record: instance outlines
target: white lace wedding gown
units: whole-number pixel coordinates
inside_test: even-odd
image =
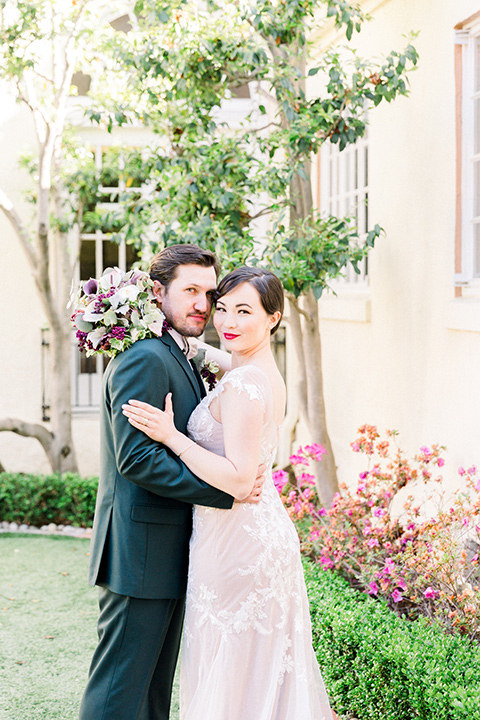
[[[189,435],[199,444],[217,454],[224,454],[222,425],[213,418],[209,409],[210,404],[229,384],[239,393],[248,393],[250,398],[260,399],[264,408],[261,459],[268,466],[260,505],[235,504],[231,511],[195,506],[194,525],[190,549],[190,562],[180,684],[180,720],[332,720],[332,715],[312,646],[309,609],[301,562],[297,533],[281,501],[272,479],[272,465],[279,432],[274,423],[272,392],[266,374],[258,368],[246,365],[230,371],[192,413],[188,426]]]

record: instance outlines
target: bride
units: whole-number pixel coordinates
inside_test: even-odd
[[[332,714],[312,646],[310,618],[297,534],[274,486],[271,472],[286,400],[285,387],[271,351],[270,337],[278,327],[283,313],[283,288],[276,275],[266,270],[245,266],[232,271],[219,284],[213,323],[226,349],[231,352],[231,368],[192,413],[188,425],[188,437],[175,429],[171,396],[167,396],[164,412],[144,402],[132,400],[122,410],[132,425],[168,447],[201,479],[241,500],[248,496],[254,482],[259,462],[268,465],[261,502],[257,505],[236,503],[231,511],[195,506],[180,679],[180,716],[182,720],[332,720]]]

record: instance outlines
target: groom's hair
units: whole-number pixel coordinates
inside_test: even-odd
[[[179,244],[166,247],[152,258],[149,269],[150,278],[159,281],[166,289],[176,276],[177,268],[181,265],[185,265],[192,264],[204,267],[213,267],[218,278],[220,267],[216,257],[211,251],[205,250],[194,244]]]

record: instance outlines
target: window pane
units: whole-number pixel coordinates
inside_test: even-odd
[[[480,98],[474,99],[474,153],[476,154],[480,152]]]
[[[322,209],[337,217],[349,216],[354,220],[357,231],[362,235],[368,230],[368,211],[367,207],[368,199],[368,148],[365,141],[362,137],[356,144],[347,146],[344,150],[340,152],[338,145],[327,144],[328,151],[321,153],[320,160],[323,167],[321,193],[321,199]],[[366,275],[363,269],[360,275],[350,272],[347,267],[346,282],[365,282]]]
[[[474,164],[474,217],[480,216],[480,161],[476,161]]]
[[[87,357],[84,353],[80,353],[80,373],[85,374],[93,374],[97,372],[97,359],[95,356],[91,356]]]
[[[480,224],[476,223],[474,227],[474,277],[480,277]]]
[[[284,379],[286,379],[286,331],[284,326],[280,326],[272,337],[272,349],[277,366]]]
[[[100,275],[106,267],[111,267],[118,266],[119,260],[119,248],[117,244],[113,242],[107,240],[103,242],[103,267],[100,272]]]
[[[131,269],[134,263],[136,263],[140,258],[139,254],[137,250],[134,245],[126,245],[126,269],[127,271]]]
[[[95,240],[82,240],[80,254],[80,280],[86,280],[97,277],[95,261]]]
[[[477,39],[475,45],[475,81],[474,85],[475,89],[475,93],[480,91],[480,39]]]
[[[213,347],[220,348],[220,340],[217,332],[213,324],[213,313],[205,329],[203,338],[205,342],[213,346]]]

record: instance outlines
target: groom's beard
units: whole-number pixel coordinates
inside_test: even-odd
[[[197,312],[196,313],[192,313],[185,318],[180,318],[170,317],[166,314],[166,319],[173,329],[177,331],[180,334],[186,337],[198,337],[203,334],[209,318],[208,314],[201,314]],[[196,318],[202,316],[202,322],[199,322]]]

